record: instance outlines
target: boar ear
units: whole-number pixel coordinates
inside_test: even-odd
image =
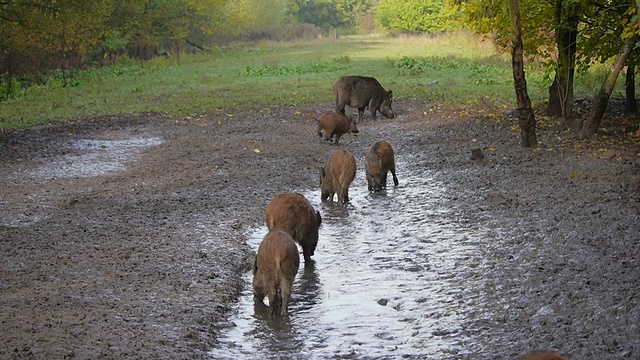
[[[387,97],[390,99],[394,98],[393,97],[392,89],[391,91],[390,89],[387,93]]]

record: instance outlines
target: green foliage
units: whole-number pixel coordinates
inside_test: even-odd
[[[414,32],[424,32],[434,34],[454,30],[457,28],[456,24],[453,20],[452,14],[447,11],[445,0],[381,0],[376,10],[376,20],[379,26],[387,29],[394,30]]]
[[[523,45],[527,56],[540,54],[547,59],[551,59],[555,46],[555,38],[553,32],[554,7],[553,1],[520,0],[519,4],[520,8]],[[510,51],[510,20],[508,8],[503,0],[470,0],[462,4],[460,21],[468,28],[473,30],[480,34],[487,34],[492,36],[497,45],[506,51]]]
[[[25,97],[28,93],[28,88],[24,87],[17,79],[13,78],[6,79],[2,78],[4,79],[0,79],[0,102],[13,99],[19,99]]]
[[[499,57],[492,46],[487,46],[475,35],[465,32],[438,36],[382,38],[378,37],[356,37],[333,40],[315,40],[301,44],[265,43],[257,48],[240,46],[217,49],[210,54],[182,54],[180,60],[156,58],[142,64],[136,61],[65,75],[74,86],[65,86],[60,74],[48,76],[40,85],[20,88],[19,95],[0,103],[0,128],[19,127],[86,117],[136,112],[157,112],[180,116],[189,116],[220,111],[230,112],[243,107],[266,107],[310,103],[324,104],[327,111],[333,110],[332,83],[341,76],[355,74],[375,76],[386,89],[393,89],[395,99],[410,99],[457,106],[477,102],[480,97],[497,104],[514,102],[511,67],[508,57]],[[536,68],[527,68],[530,95],[534,103],[543,101],[548,93],[549,77]],[[577,94],[589,94],[592,85],[601,82],[601,73],[586,72],[576,79]]]
[[[243,74],[247,76],[273,76],[297,74],[303,74],[327,72],[333,72],[347,68],[345,66],[333,65],[325,63],[312,62],[300,65],[273,66],[265,65],[257,67],[249,66],[245,67]]]
[[[468,59],[445,58],[437,57],[412,57],[404,56],[394,64],[396,68],[409,70],[409,74],[414,75],[418,75],[428,71],[437,72],[451,70],[459,70],[469,75],[469,80],[477,85],[501,84],[502,85],[509,84],[512,80],[507,76],[507,71],[505,71],[504,64],[496,64],[486,65],[480,64]]]

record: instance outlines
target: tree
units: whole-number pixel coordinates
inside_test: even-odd
[[[313,24],[321,28],[326,32],[333,28],[345,26],[340,15],[337,10],[335,4],[332,0],[319,0],[315,1],[299,0],[295,0],[299,10],[296,16],[298,23],[304,23]]]
[[[612,91],[615,85],[617,78],[632,50],[632,44],[629,42],[625,42],[621,49],[604,82],[594,99],[589,113],[580,133],[580,138],[589,138],[596,134],[600,124],[603,115],[605,111]]]
[[[608,11],[602,11],[602,7],[600,7],[594,22],[607,30],[603,33],[611,36],[612,41],[600,46],[604,50],[600,53],[601,59],[608,55],[611,44],[620,44],[619,51],[609,73],[599,91],[594,98],[591,108],[586,120],[582,125],[580,133],[580,138],[589,138],[596,134],[618,76],[622,70],[636,43],[636,39],[640,36],[640,0],[636,0],[635,4],[630,4],[623,2],[616,4],[610,4],[616,6],[610,9],[608,17],[603,14]],[[620,14],[616,10],[621,9],[626,9],[621,19],[619,15],[616,19],[612,19],[611,14]]]
[[[385,29],[416,32],[438,33],[455,29],[455,23],[452,21],[451,14],[447,12],[445,0],[381,0],[376,10],[376,23]]]
[[[574,0],[555,0],[554,22],[556,45],[558,56],[555,77],[553,82],[549,89],[549,98],[547,111],[550,115],[562,117],[566,123],[570,123],[573,117],[573,105],[574,101],[573,90],[573,86],[576,62],[577,38],[578,34],[579,14],[578,9],[579,3]]]
[[[520,20],[519,0],[509,0],[509,10],[511,22],[512,58],[512,64],[515,90],[517,101],[517,110],[521,135],[522,147],[537,147],[537,142],[535,127],[536,122],[527,90],[524,66],[522,35]]]
[[[106,21],[106,16],[111,9],[110,1],[101,1],[89,2],[78,0],[57,1],[53,0],[33,1],[17,1],[0,2],[0,49],[9,54],[9,58],[18,63],[5,65],[9,74],[34,70],[57,68],[78,65],[93,46],[98,43],[107,30]]]

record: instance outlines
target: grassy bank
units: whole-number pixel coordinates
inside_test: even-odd
[[[79,72],[63,86],[61,79],[52,79],[47,84],[28,88],[21,97],[0,103],[0,128],[22,127],[92,116],[134,112],[158,111],[176,115],[190,115],[203,114],[220,109],[228,111],[247,106],[261,107],[312,102],[327,102],[327,112],[333,109],[332,83],[340,76],[350,73],[377,77],[385,88],[394,90],[395,99],[418,99],[435,103],[462,104],[476,102],[480,98],[497,103],[512,102],[514,98],[509,54],[497,54],[492,44],[466,32],[434,37],[381,38],[377,37],[357,38],[321,39],[310,42],[282,44],[274,43],[218,49],[206,54],[173,56],[168,59],[159,58],[143,63],[135,63]],[[543,70],[531,68],[527,73],[530,94],[534,103],[544,101],[549,78]],[[586,94],[596,93],[591,87],[600,85],[597,81],[576,82]]]

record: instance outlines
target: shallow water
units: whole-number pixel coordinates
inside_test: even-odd
[[[469,353],[471,339],[465,338],[464,318],[473,314],[481,302],[479,296],[482,278],[479,274],[481,263],[478,246],[483,236],[483,231],[466,229],[460,224],[454,211],[445,208],[443,196],[444,184],[437,184],[428,172],[408,176],[399,172],[400,186],[378,194],[369,194],[364,176],[360,171],[350,189],[351,202],[345,210],[334,204],[321,204],[318,191],[302,192],[324,216],[313,264],[302,264],[296,279],[288,316],[281,318],[269,316],[266,306],[254,305],[251,289],[251,273],[245,274],[245,289],[227,328],[221,332],[220,346],[210,351],[211,357],[217,359],[258,358],[439,358],[456,357]],[[255,250],[267,231],[265,226],[251,230],[249,244]],[[399,163],[398,169],[409,168],[408,164]]]
[[[44,181],[57,178],[65,178],[98,176],[125,170],[126,164],[139,158],[144,150],[150,147],[159,145],[164,141],[156,136],[146,138],[131,138],[112,140],[78,139],[72,143],[72,147],[81,150],[80,154],[67,155],[56,159],[34,170],[30,174],[35,180]]]

